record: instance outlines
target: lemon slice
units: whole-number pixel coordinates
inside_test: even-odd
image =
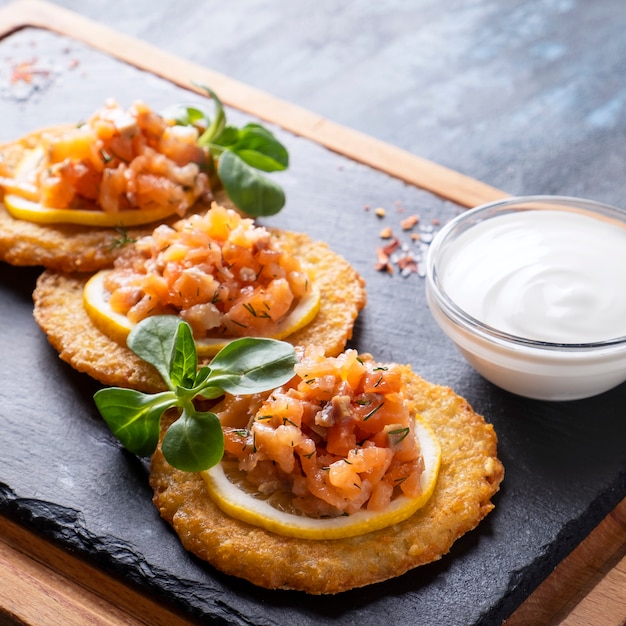
[[[64,209],[44,207],[39,203],[14,194],[7,194],[3,201],[9,213],[16,219],[44,224],[65,223],[80,225],[100,227],[130,227],[162,220],[174,214],[176,211],[169,207],[150,209],[121,210],[114,213],[98,210]]]
[[[101,270],[92,276],[86,283],[83,294],[83,304],[94,325],[102,332],[121,345],[125,345],[127,337],[134,325],[125,315],[116,312],[110,307],[104,283],[107,275],[112,270]],[[300,300],[295,307],[274,329],[270,337],[276,339],[283,339],[309,324],[317,315],[320,305],[320,294],[318,289],[314,284],[308,295]],[[234,339],[222,338],[216,339],[204,338],[196,340],[197,352],[199,356],[213,356]]]
[[[226,474],[222,463],[201,473],[210,497],[220,509],[232,517],[280,535],[305,539],[322,540],[338,539],[356,536],[382,529],[405,520],[426,504],[435,489],[441,460],[441,450],[435,434],[421,418],[415,417],[415,435],[420,445],[425,467],[421,477],[422,494],[414,499],[401,495],[393,500],[388,508],[383,511],[372,511],[362,510],[351,515],[332,518],[318,519],[292,514],[276,508],[267,501],[258,498],[237,486]]]
[[[92,210],[45,207],[31,198],[27,197],[27,186],[23,184],[24,188],[24,194],[16,193],[7,193],[4,197],[3,202],[8,212],[16,219],[45,224],[67,223],[99,227],[130,227],[162,220],[176,213],[176,205],[160,207],[153,209],[137,209],[121,210],[117,212],[106,212],[97,208]],[[15,188],[20,191],[20,184],[28,182],[45,157],[44,149],[40,146],[28,151],[16,167],[14,177],[17,184]]]

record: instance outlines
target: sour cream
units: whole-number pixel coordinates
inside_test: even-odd
[[[443,253],[438,269],[441,284],[452,301],[472,317],[500,331],[536,341],[573,344],[598,342],[626,336],[626,229],[616,221],[579,212],[539,209],[505,213],[477,224],[457,237],[452,251]]]

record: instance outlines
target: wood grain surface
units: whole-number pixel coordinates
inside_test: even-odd
[[[102,626],[152,624],[156,626],[182,625],[188,623],[156,601],[148,598],[95,568],[81,561],[50,543],[0,516],[0,573],[2,580],[0,587],[0,623],[15,623],[45,626],[65,625],[70,626],[83,626],[87,624]]]
[[[556,569],[530,596],[506,622],[506,626],[525,626],[555,624],[566,626],[585,626],[605,624],[609,626],[622,626],[626,620],[626,498],[596,528]]]
[[[358,161],[465,206],[470,206],[506,196],[506,192],[373,138],[330,121],[299,106],[291,105],[224,75],[179,59],[173,55],[56,6],[34,0],[25,0],[0,8],[0,34],[6,34],[27,25],[37,26],[72,36],[136,66],[158,74],[177,84],[188,84],[190,76],[214,85],[226,103],[243,111],[253,112],[264,119]],[[35,624],[168,624],[183,623],[171,610],[150,599],[8,520],[0,517],[0,577],[7,583],[0,586],[0,622]],[[507,621],[508,625],[554,624],[608,626],[626,624],[626,503],[625,499],[589,536],[528,598]]]

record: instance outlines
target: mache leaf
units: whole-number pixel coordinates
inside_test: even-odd
[[[166,460],[173,466],[184,471],[200,471],[209,468],[221,460],[224,449],[224,439],[220,422],[215,414],[199,411],[194,404],[194,398],[214,399],[228,392],[234,394],[252,394],[270,390],[285,383],[293,377],[296,355],[292,344],[271,339],[255,338],[240,338],[229,343],[216,355],[210,365],[198,369],[197,352],[189,323],[175,316],[152,316],[140,322],[129,335],[128,346],[140,357],[157,368],[170,390],[154,394],[148,394],[130,389],[116,387],[101,389],[93,396],[96,405],[112,432],[128,450],[142,456],[150,454],[156,449],[161,427],[161,418],[166,410],[176,408],[180,413],[180,417],[167,428],[163,437],[162,447]]]
[[[127,339],[127,346],[140,358],[154,366],[170,389],[174,389],[177,385],[172,382],[170,374],[177,338],[177,330],[181,320],[174,316],[161,315],[163,316],[151,316],[139,322],[131,331]]]
[[[258,393],[284,384],[294,376],[294,367],[297,361],[293,346],[286,342],[262,338],[243,338],[226,345],[218,354],[211,363],[210,385],[219,387],[229,393],[236,395],[244,395]]]
[[[224,450],[224,440],[221,425],[216,415],[209,412],[194,412],[191,417],[184,409],[182,414],[175,422],[170,425],[165,434],[161,446],[162,452],[169,464],[183,471],[196,472],[205,470],[215,465],[221,460]]]
[[[155,451],[158,442],[160,418],[165,410],[176,404],[176,399],[172,392],[165,392],[158,394],[145,394],[132,389],[118,388],[106,388],[95,392],[94,400],[99,411],[112,432],[128,450],[140,456],[146,456]]]
[[[177,328],[170,368],[169,378],[175,386],[189,388],[193,386],[196,380],[198,374],[197,369],[198,365],[196,348],[191,329],[188,324],[179,323]]]
[[[249,165],[257,169],[268,172],[285,170],[289,164],[288,152],[270,131],[256,124],[248,124],[241,129],[237,141],[228,147]]]
[[[285,204],[285,194],[281,187],[274,181],[262,175],[231,150],[226,150],[219,156],[217,173],[228,196],[236,206],[249,215],[255,217],[270,216],[279,212]]]

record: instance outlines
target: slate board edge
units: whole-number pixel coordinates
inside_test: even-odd
[[[216,597],[216,591],[205,585],[178,578],[170,585],[171,577],[166,570],[152,566],[126,542],[112,536],[94,534],[85,526],[79,511],[42,500],[21,498],[7,485],[0,482],[0,514],[37,535],[50,541],[93,565],[106,573],[151,596],[157,601],[191,619],[213,624],[227,624],[247,626],[254,624]],[[578,520],[563,528],[554,543],[559,547],[551,551],[547,548],[531,565],[511,574],[510,592],[483,614],[473,626],[488,626],[502,623],[543,581],[545,574],[558,565],[597,525],[619,503],[626,481],[626,468],[607,489],[594,500]]]

